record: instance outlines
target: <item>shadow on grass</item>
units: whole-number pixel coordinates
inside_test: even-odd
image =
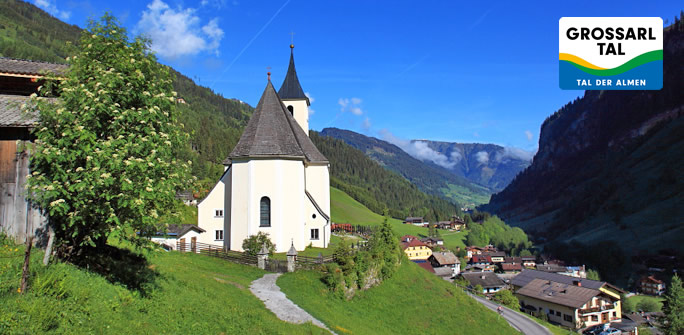
[[[108,245],[100,247],[88,247],[83,249],[78,256],[71,257],[69,261],[73,264],[82,268],[99,274],[112,283],[125,285],[129,290],[137,291],[143,296],[147,296],[147,294],[158,287],[156,281],[160,275],[143,255],[134,252],[130,250]]]

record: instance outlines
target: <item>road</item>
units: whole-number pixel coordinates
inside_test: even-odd
[[[511,326],[527,335],[552,335],[552,333],[545,327],[526,316],[508,308],[504,307],[504,311],[503,316]],[[496,310],[500,305],[492,302],[484,298],[470,294],[469,295],[473,298],[490,309],[496,312]]]

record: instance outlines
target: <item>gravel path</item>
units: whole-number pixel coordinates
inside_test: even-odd
[[[267,274],[251,283],[250,287],[250,291],[261,300],[265,303],[266,307],[274,313],[280,319],[287,322],[299,324],[309,322],[334,334],[336,334],[329,329],[320,321],[314,318],[307,312],[288,299],[284,293],[280,289],[276,283],[277,278],[282,274],[277,273],[275,274]]]

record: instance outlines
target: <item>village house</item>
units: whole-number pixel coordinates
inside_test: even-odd
[[[666,289],[664,281],[658,279],[652,275],[648,275],[650,276],[645,276],[640,279],[639,285],[640,291],[644,294],[659,296],[665,293]]]
[[[455,225],[453,222],[449,221],[437,221],[439,222],[435,223],[435,228],[447,230],[453,230],[455,226]]]
[[[425,223],[423,220],[423,217],[407,217],[404,221],[403,223],[406,224],[410,224],[423,227]]]
[[[539,316],[545,314],[550,322],[556,323],[571,328],[577,328],[615,321],[621,319],[621,295],[624,291],[605,282],[572,277],[556,273],[526,269],[511,280],[514,292],[525,312]]]
[[[522,269],[522,259],[519,257],[505,257],[504,262],[498,263],[499,267],[499,268],[503,273],[512,274],[518,273],[523,270]]]
[[[38,121],[37,115],[27,115],[22,110],[22,105],[29,103],[31,94],[37,93],[37,88],[44,83],[45,74],[62,75],[68,70],[68,65],[15,59],[0,57],[0,232],[18,241],[24,241],[27,236],[36,236],[39,240],[45,237],[46,220],[39,209],[32,205],[25,197],[25,188],[26,178],[30,173],[30,145],[34,139],[30,132]]]
[[[484,252],[480,255],[489,256],[491,263],[503,263],[506,256],[506,253],[502,251],[496,251],[494,252]]]
[[[437,246],[441,246],[444,245],[444,242],[442,238],[436,237],[427,237],[420,239],[420,240],[432,248]]]
[[[482,254],[478,255],[475,255],[470,259],[469,264],[474,265],[480,266],[484,266],[493,264],[492,259],[491,261],[491,256]]]
[[[493,294],[503,289],[506,285],[495,273],[491,272],[465,272],[460,275],[469,282],[469,287],[474,288],[479,284],[483,289],[482,294]]]
[[[464,220],[463,220],[459,217],[455,215],[453,215],[451,221],[452,225],[452,229],[459,231],[464,229],[466,228],[466,224]]]
[[[420,241],[417,237],[410,235],[404,235],[401,239],[401,244],[402,248],[407,255],[410,260],[421,260],[426,261],[432,254],[432,250],[428,246],[428,245]]]
[[[485,247],[471,246],[466,247],[466,258],[470,259],[473,255],[479,255],[483,253],[494,252],[498,252],[497,248],[491,245],[489,245]]]
[[[433,252],[431,256],[427,259],[432,265],[435,270],[440,269],[443,273],[440,275],[444,276],[448,275],[450,279],[451,278],[457,276],[460,272],[460,261],[456,255],[452,252],[449,251],[445,252]]]
[[[182,224],[180,225],[169,225],[166,233],[162,232],[156,233],[150,240],[161,245],[165,250],[177,250],[177,249],[194,252],[198,250],[197,245],[199,237],[202,236],[205,230],[193,224]]]
[[[522,256],[521,258],[523,267],[528,268],[534,269],[536,266],[536,257],[532,256]]]

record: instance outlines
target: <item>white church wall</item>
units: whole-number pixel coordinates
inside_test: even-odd
[[[222,231],[225,239],[226,234],[224,228],[224,218],[227,214],[225,210],[225,182],[229,177],[229,173],[224,173],[220,179],[205,198],[198,204],[198,226],[206,231],[198,236],[198,242],[203,243],[223,246],[224,242],[223,239],[216,239],[216,231]]]
[[[302,161],[279,159],[275,160],[257,159],[247,161],[233,161],[232,169],[232,184],[231,191],[233,196],[230,220],[231,231],[230,242],[231,249],[242,251],[242,241],[250,235],[255,235],[260,231],[268,233],[272,241],[276,246],[276,252],[286,252],[293,241],[297,250],[303,250],[309,242],[302,233],[305,224],[304,215],[305,208],[304,177],[304,169]],[[271,227],[260,227],[260,202],[262,197],[269,197],[271,206]]]
[[[330,185],[328,164],[314,165],[312,164],[306,167],[306,190],[313,196],[317,203],[326,214],[330,217]]]
[[[309,121],[308,123],[309,118],[308,107],[306,100],[283,100],[283,102],[286,107],[291,106],[293,107],[293,115],[295,119],[300,126],[308,136],[309,134]]]
[[[311,202],[307,198],[305,215],[306,219],[305,228],[303,232],[304,238],[306,241],[306,246],[311,245],[314,247],[324,248],[329,246],[331,232],[330,229],[330,225],[326,219],[322,216]],[[318,229],[318,239],[312,237],[312,229]]]

